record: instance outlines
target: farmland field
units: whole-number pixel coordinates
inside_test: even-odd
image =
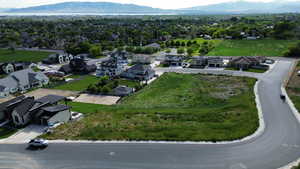
[[[284,52],[288,49],[288,47],[296,43],[298,41],[286,40],[225,40],[220,43],[211,51],[206,55],[211,56],[274,56],[276,57],[283,56]]]
[[[113,140],[155,140],[184,141],[188,140],[195,141],[214,141],[238,139],[251,134],[258,128],[258,117],[253,89],[256,79],[241,77],[219,76],[214,75],[184,74],[169,73],[163,75],[152,83],[133,95],[126,98],[119,104],[110,106],[70,102],[73,111],[85,113],[85,118],[77,122],[65,124],[56,128],[53,134],[47,134],[41,137],[49,139],[66,139]]]
[[[50,52],[32,51],[27,51],[17,50],[14,52],[11,51],[6,49],[0,49],[0,62],[4,62],[21,61],[35,62],[39,62],[41,61],[45,58],[46,58],[51,54]]]

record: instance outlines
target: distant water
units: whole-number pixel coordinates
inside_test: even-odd
[[[124,16],[129,15],[135,16],[133,15],[177,15],[177,13],[7,13],[3,12],[2,14],[0,11],[0,16],[116,16],[120,15]]]

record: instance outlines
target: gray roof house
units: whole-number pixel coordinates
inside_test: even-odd
[[[113,88],[113,93],[114,95],[124,97],[122,96],[127,96],[134,92],[134,88],[132,88],[125,86],[120,86],[116,87],[114,90]]]
[[[46,75],[41,72],[35,72],[31,69],[25,69],[23,70],[17,71],[12,73],[6,77],[2,79],[0,79],[0,85],[2,90],[0,90],[0,96],[6,97],[9,93],[14,93],[18,91],[22,92],[35,87],[40,87],[49,83],[49,79]]]
[[[137,64],[128,69],[124,72],[121,75],[121,77],[143,81],[146,80],[146,81],[152,79],[155,75],[155,71],[152,69],[150,65]]]
[[[170,66],[182,66],[183,62],[184,55],[166,55],[162,63],[163,65]]]
[[[65,99],[65,97],[54,95],[48,95],[36,100],[32,97],[23,97],[13,102],[13,106],[6,105],[5,110],[5,114],[4,118],[13,122],[15,126],[20,127],[24,126],[30,123],[34,123],[38,124],[47,125],[53,124],[57,122],[66,122],[70,120],[71,116],[70,107],[65,105],[57,104],[61,101]]]

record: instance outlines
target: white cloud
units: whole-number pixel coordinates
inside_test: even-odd
[[[0,0],[0,8],[17,8],[40,5],[57,3],[69,1],[91,1],[102,2],[104,1],[108,2],[127,3],[131,3],[141,5],[152,6],[150,7],[169,9],[183,8],[202,5],[212,4],[216,3],[232,1],[233,0]],[[262,2],[266,2],[275,1],[273,0],[246,0],[249,1]],[[284,0],[277,0],[278,2],[282,2]]]

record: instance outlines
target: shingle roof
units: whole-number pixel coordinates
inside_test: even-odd
[[[23,95],[20,96],[15,98],[8,101],[4,102],[0,104],[0,111],[2,111],[6,109],[7,107],[12,105],[18,103],[24,99],[26,97]]]
[[[58,112],[66,110],[67,110],[71,107],[64,105],[54,105],[56,106],[51,106],[42,108],[42,110],[49,112]]]
[[[64,96],[52,95],[49,95],[45,96],[36,100],[36,102],[41,103],[47,103],[52,104],[56,103],[65,99],[65,98]]]
[[[21,116],[22,116],[28,113],[29,111],[35,103],[34,101],[34,97],[28,97],[24,99],[14,110],[17,113]]]

